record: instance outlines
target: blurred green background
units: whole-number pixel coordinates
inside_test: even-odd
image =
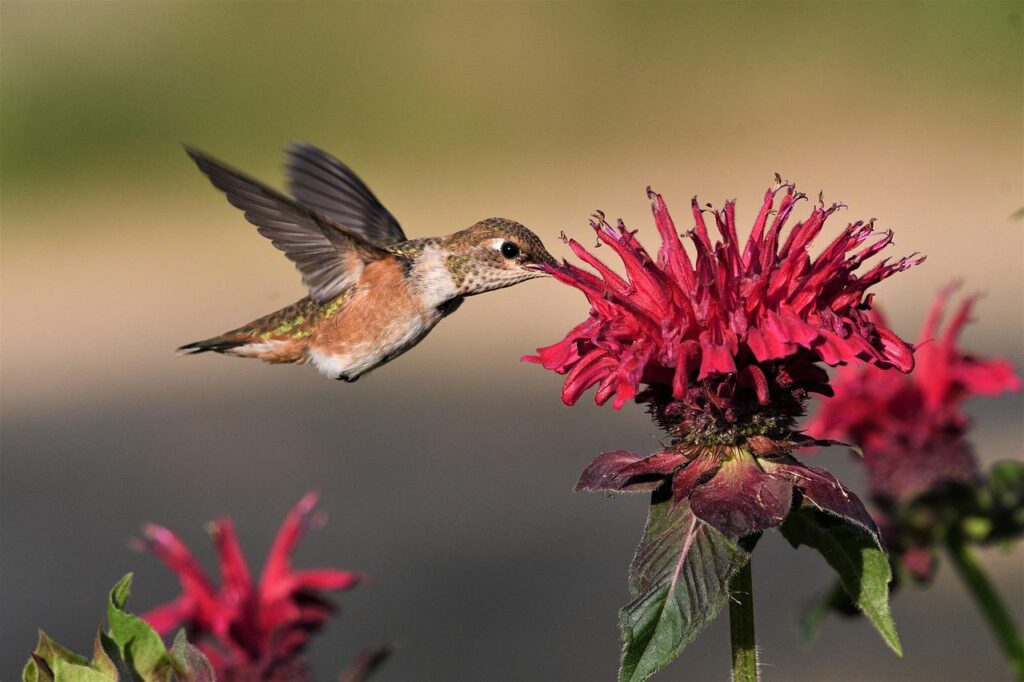
[[[896,251],[925,251],[929,261],[878,288],[897,330],[913,338],[931,294],[951,277],[987,294],[965,339],[974,350],[1024,362],[1024,236],[1011,215],[1024,204],[1023,3],[374,3],[12,2],[0,3],[0,353],[2,556],[0,675],[14,679],[40,624],[60,641],[86,651],[107,588],[127,569],[137,570],[134,607],[140,610],[176,594],[174,582],[154,560],[131,553],[125,543],[144,519],[171,525],[211,560],[201,524],[220,514],[233,515],[252,559],[262,556],[282,515],[308,488],[320,489],[331,523],[308,539],[298,561],[364,570],[373,581],[341,599],[343,613],[311,652],[325,680],[366,642],[397,640],[399,651],[379,680],[613,680],[618,653],[615,610],[626,601],[625,568],[643,524],[644,500],[568,494],[580,468],[602,449],[652,450],[656,431],[639,409],[562,408],[558,377],[519,363],[518,356],[557,339],[587,311],[576,294],[543,280],[472,300],[415,350],[353,386],[324,381],[308,368],[275,368],[218,357],[175,358],[175,346],[225,330],[302,296],[297,274],[195,170],[178,145],[186,141],[280,186],[280,148],[294,139],[317,143],[353,165],[413,237],[450,232],[495,214],[531,225],[560,256],[559,231],[587,237],[586,218],[599,207],[655,240],[644,189],[652,184],[682,218],[689,199],[738,198],[740,219],[749,223],[774,172],[849,205],[848,219],[875,217],[896,231]],[[948,569],[931,591],[905,590],[894,603],[907,658],[895,660],[864,622],[830,620],[814,649],[798,645],[796,613],[831,581],[821,561],[772,537],[754,567],[766,680],[1006,680],[997,650]],[[1014,396],[976,405],[978,450],[985,460],[1022,456],[1022,399]],[[687,649],[665,679],[724,679],[729,661],[724,618]],[[1020,617],[1024,617],[1021,551],[984,556]],[[861,481],[841,451],[817,455],[857,484]]]

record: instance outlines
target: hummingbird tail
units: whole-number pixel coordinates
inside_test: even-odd
[[[213,352],[238,357],[259,359],[272,364],[284,363],[289,364],[306,362],[306,346],[304,341],[297,339],[264,339],[248,337],[239,337],[230,332],[223,335],[185,345],[177,349],[177,353],[182,356],[208,352]]]
[[[318,319],[320,305],[307,297],[289,306],[253,321],[246,325],[211,338],[184,345],[177,349],[178,355],[190,355],[207,352],[213,352],[240,357],[256,358],[271,363],[301,363],[306,361],[306,338],[309,334],[309,329]]]
[[[225,353],[242,346],[246,345],[247,340],[230,339],[220,336],[205,340],[190,343],[182,346],[175,350],[177,354],[183,356],[207,352]]]

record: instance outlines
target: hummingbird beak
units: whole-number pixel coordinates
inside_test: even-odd
[[[550,269],[557,269],[559,265],[558,261],[549,253],[546,250],[535,258],[539,262],[531,266],[531,269],[536,269],[546,274],[550,274]]]
[[[539,263],[534,263],[523,266],[525,270],[537,273],[542,276],[552,276],[552,271],[557,269],[559,267],[557,263],[554,259],[550,257]]]

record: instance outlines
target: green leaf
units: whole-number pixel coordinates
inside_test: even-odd
[[[52,669],[55,661],[60,660],[81,665],[87,665],[87,659],[72,652],[51,639],[44,631],[40,630],[38,634],[38,640],[34,653],[43,659]]]
[[[94,643],[94,649],[91,667],[101,672],[105,673],[113,679],[118,679],[119,675],[119,669],[116,660],[112,658],[108,651],[111,647],[116,653],[116,647],[103,632],[102,628],[98,628]]]
[[[169,660],[162,639],[145,621],[125,611],[124,607],[130,594],[132,575],[131,572],[122,578],[111,591],[107,611],[110,638],[117,644],[128,667],[138,674],[145,682],[162,682],[169,680],[170,672]]]
[[[200,650],[187,641],[184,629],[180,629],[177,634],[169,651],[170,662],[176,678],[180,682],[215,682],[215,675],[211,663]]]
[[[53,682],[52,672],[43,658],[32,652],[28,661],[24,667],[22,673],[22,678],[23,682]]]
[[[72,663],[64,660],[59,659],[54,662],[53,669],[55,682],[116,682],[118,679],[116,675],[112,676],[108,674],[94,669],[86,665]]]
[[[22,678],[24,682],[50,682],[55,679],[58,670],[62,664],[67,664],[79,666],[88,666],[88,660],[72,652],[51,639],[44,631],[40,630],[36,647],[22,671]]]
[[[624,643],[619,677],[622,682],[640,682],[647,679],[670,662],[717,615],[728,599],[727,586],[731,576],[749,561],[750,555],[721,533],[696,517],[685,500],[674,507],[666,487],[654,493],[644,534],[630,568],[629,587],[636,599],[620,611],[620,622]]]
[[[861,528],[836,517],[832,517],[804,507],[791,513],[781,527],[781,532],[795,549],[802,544],[817,550],[836,572],[845,590],[855,604],[872,622],[885,641],[897,655],[902,656],[901,644],[889,608],[889,583],[892,577],[887,555],[873,535]]]

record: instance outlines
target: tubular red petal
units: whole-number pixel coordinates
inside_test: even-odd
[[[693,265],[683,245],[667,207],[661,195],[653,192],[648,187],[648,196],[652,201],[652,210],[657,228],[661,236],[662,245],[659,251],[659,263],[663,268],[667,266],[669,270],[684,289],[692,289],[695,283]]]
[[[349,590],[359,584],[361,577],[355,573],[333,569],[308,569],[291,573],[291,580],[294,590],[338,591]]]
[[[276,583],[285,580],[291,569],[291,556],[306,531],[315,521],[313,510],[319,497],[314,491],[306,494],[289,513],[277,534],[268,555],[260,580],[260,594],[273,593]]]
[[[172,633],[190,619],[195,611],[196,607],[194,599],[187,593],[170,602],[156,607],[142,614],[141,618],[151,625],[160,635],[165,636]]]
[[[722,341],[714,342],[714,335],[709,330],[700,334],[700,343],[702,352],[700,370],[698,376],[698,381],[702,380],[713,374],[727,374],[736,372],[735,356],[736,350],[736,342],[735,335],[728,331],[722,333]]]
[[[562,393],[562,400],[567,405],[573,405],[586,390],[611,373],[616,366],[616,362],[604,350],[593,350],[583,356],[579,362],[570,370],[565,380]]]
[[[713,249],[705,222],[696,196],[695,195],[691,201],[691,208],[695,223],[694,241],[698,244],[703,247],[704,251],[710,253]]]
[[[198,607],[208,612],[214,610],[215,596],[212,582],[190,551],[173,532],[166,528],[155,524],[146,524],[143,528],[144,546],[147,551],[155,555],[173,572],[178,576],[185,594],[190,596]]]
[[[251,577],[245,559],[238,541],[233,522],[225,517],[212,525],[212,535],[219,557],[222,582],[226,588],[242,593],[247,592],[251,587]]]
[[[755,372],[744,368],[804,354],[808,362],[843,363],[863,360],[907,370],[912,364],[912,349],[868,315],[872,300],[865,292],[873,284],[920,261],[911,257],[890,264],[884,261],[857,277],[854,273],[863,261],[891,244],[891,233],[884,233],[857,254],[849,254],[876,233],[871,223],[852,222],[813,261],[808,254],[812,243],[841,204],[814,207],[807,218],[783,235],[796,202],[806,197],[787,183],[767,193],[741,257],[733,202],[727,202],[721,211],[712,211],[723,241],[713,247],[701,206],[691,201],[695,227],[688,235],[697,253],[691,262],[662,196],[649,190],[653,218],[662,241],[655,262],[621,221],[614,228],[599,214],[592,223],[599,240],[610,247],[622,261],[628,278],[620,277],[588,251],[573,242],[570,248],[605,279],[568,265],[554,273],[558,280],[580,289],[590,302],[592,327],[525,358],[568,375],[562,398],[570,404],[588,387],[598,383],[595,401],[620,407],[639,393],[641,383],[666,384],[677,400],[684,397],[688,387],[711,380],[748,381],[761,400],[766,393]],[[683,357],[679,350],[689,343],[698,349],[695,358]],[[756,369],[770,385],[776,379],[763,364]],[[828,393],[827,381],[807,385],[806,389]],[[780,201],[770,227],[765,230],[780,192]],[[592,353],[601,350],[600,364]]]

